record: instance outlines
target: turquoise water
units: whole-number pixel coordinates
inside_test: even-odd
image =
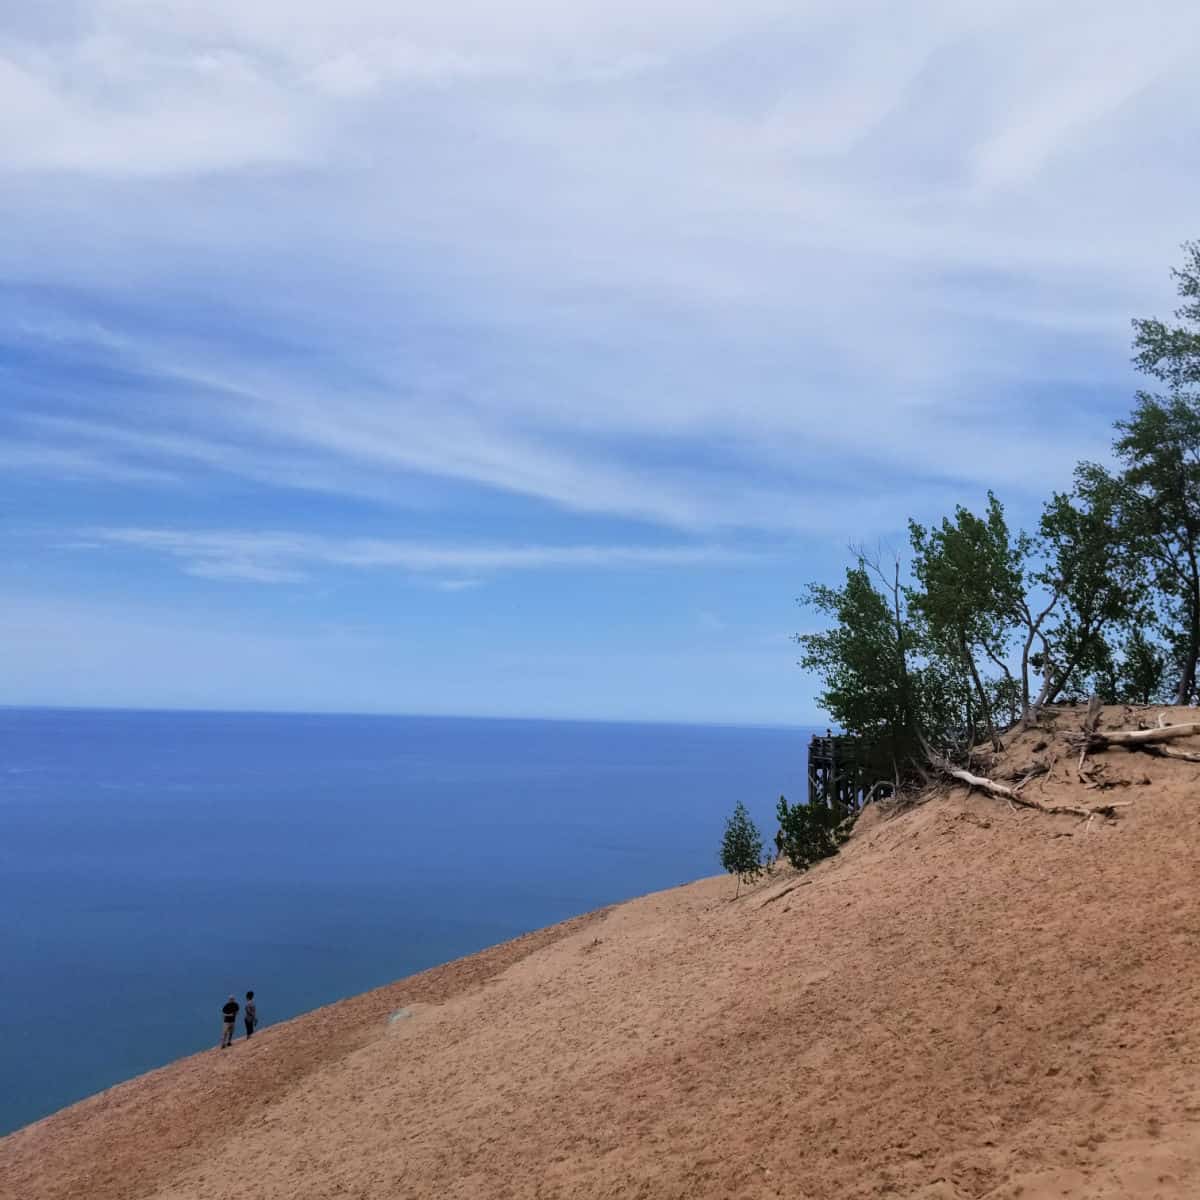
[[[0,710],[0,946],[5,985],[0,991],[0,1134],[100,1089],[216,1042],[223,999],[255,988],[262,1022],[276,1021],[598,906],[719,871],[717,852],[725,818],[741,798],[770,841],[776,797],[800,797],[808,732],[777,729],[427,718],[29,710]]]

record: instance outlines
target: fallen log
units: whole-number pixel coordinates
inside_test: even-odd
[[[1081,745],[1087,752],[1101,751],[1112,746],[1123,746],[1136,749],[1179,738],[1200,734],[1200,722],[1190,722],[1176,725],[1170,725],[1138,730],[1104,731],[1087,731],[1067,738],[1071,744]]]
[[[1114,816],[1114,809],[1132,806],[1132,801],[1102,803],[1095,806],[1047,804],[1019,793],[1018,789],[977,775],[946,762],[940,768],[944,774],[966,784],[970,787],[1004,799],[1013,805],[1029,808],[1051,815],[1074,815],[1084,819],[1099,815]]]

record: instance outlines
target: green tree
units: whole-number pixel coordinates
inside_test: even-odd
[[[874,753],[868,765],[879,776],[896,782],[923,769],[926,741],[949,746],[961,740],[961,713],[955,699],[957,682],[944,660],[929,650],[910,612],[910,590],[903,585],[898,558],[885,568],[859,550],[856,563],[847,570],[841,588],[811,584],[802,602],[830,620],[827,630],[796,636],[802,650],[800,664],[822,680],[817,701],[845,733],[861,738]]]
[[[910,606],[919,615],[931,648],[965,675],[982,719],[983,730],[997,751],[1001,746],[993,711],[996,686],[985,684],[980,662],[986,657],[1007,681],[1003,690],[1011,696],[1013,676],[1006,659],[1025,599],[1025,564],[1031,545],[1025,534],[1010,535],[1001,503],[989,491],[986,515],[981,518],[959,505],[953,521],[945,517],[940,526],[927,529],[912,520],[908,525],[914,556],[913,570],[920,587],[910,590]],[[967,726],[974,727],[973,718],[968,715]]]
[[[727,821],[722,843],[720,857],[723,868],[737,877],[735,900],[743,883],[749,883],[758,878],[763,870],[763,844],[759,831],[740,800],[736,805],[733,814]]]
[[[1121,479],[1130,491],[1128,514],[1131,535],[1143,545],[1164,602],[1165,629],[1176,674],[1175,702],[1186,705],[1197,693],[1197,663],[1200,656],[1200,377],[1200,241],[1184,243],[1184,265],[1172,271],[1182,303],[1173,323],[1154,318],[1133,320],[1135,361],[1140,370],[1166,387],[1166,395],[1137,394],[1137,406],[1128,421],[1116,423],[1119,435],[1114,447],[1124,467]]]
[[[1036,632],[1042,649],[1032,655],[1033,627],[1024,642],[1023,673],[1033,667],[1042,671],[1042,684],[1031,705],[1027,682],[1024,702],[1027,710],[1052,702],[1066,689],[1086,690],[1089,682],[1100,678],[1113,662],[1112,639],[1121,625],[1150,618],[1141,597],[1140,558],[1127,542],[1128,531],[1121,524],[1121,486],[1104,471],[1080,467],[1073,494],[1055,493],[1043,510],[1039,529],[1042,566],[1033,576],[1050,600],[1044,610],[1047,619]]]
[[[1166,674],[1166,657],[1159,646],[1148,639],[1139,627],[1134,627],[1123,648],[1122,659],[1117,675],[1118,690],[1115,699],[1136,704],[1149,704],[1162,701]]]
[[[1183,267],[1171,270],[1182,304],[1175,312],[1176,325],[1154,318],[1133,320],[1135,363],[1141,371],[1161,381],[1174,393],[1200,384],[1200,241],[1185,242],[1182,248],[1185,256]]]
[[[836,806],[804,804],[789,805],[784,796],[780,796],[777,808],[780,831],[779,839],[781,851],[797,869],[803,870],[820,860],[837,854],[840,846],[849,836],[857,813],[839,810]]]
[[[1115,423],[1115,470],[1082,462],[1070,493],[1055,493],[1045,506],[1035,538],[1009,530],[1002,505],[992,493],[981,516],[962,507],[931,528],[909,521],[913,579],[902,584],[898,562],[890,572],[859,551],[841,587],[810,586],[805,601],[830,621],[826,630],[800,636],[801,665],[817,674],[823,686],[817,700],[847,733],[861,736],[890,758],[896,778],[920,767],[930,747],[951,756],[969,751],[983,735],[1000,749],[997,714],[1026,716],[1062,695],[1093,691],[1107,698],[1148,703],[1171,693],[1180,705],[1200,696],[1200,241],[1185,244],[1185,265],[1173,272],[1182,302],[1173,321],[1135,320],[1135,363],[1162,386],[1163,395],[1140,390],[1130,416]],[[781,826],[788,819],[801,858],[827,847],[838,816],[780,803]]]
[[[823,686],[817,702],[845,730],[877,746],[884,761],[905,762],[917,748],[916,683],[909,662],[915,639],[903,608],[903,596],[898,582],[891,600],[874,586],[866,560],[860,556],[856,565],[848,569],[841,589],[811,584],[804,602],[834,621],[828,630],[796,637],[802,649],[801,665],[819,674]]]
[[[1113,447],[1122,469],[1114,476],[1094,464],[1084,464],[1079,471],[1092,487],[1112,488],[1119,496],[1119,518],[1125,552],[1140,562],[1157,602],[1159,623],[1170,648],[1175,682],[1175,703],[1187,704],[1197,692],[1197,663],[1200,658],[1200,402],[1180,392],[1164,398],[1142,392],[1130,417],[1116,423],[1118,435]]]

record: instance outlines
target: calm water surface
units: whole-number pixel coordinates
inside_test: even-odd
[[[742,798],[769,840],[777,795],[801,796],[807,732],[799,730],[463,719],[25,710],[0,710],[0,964],[0,1134],[102,1088],[218,1041],[220,1005],[229,992],[258,991],[260,1020],[273,1022],[598,906],[715,872],[724,818]]]

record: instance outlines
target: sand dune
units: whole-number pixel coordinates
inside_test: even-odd
[[[569,922],[268,1030],[225,1054],[212,1050],[106,1092],[0,1141],[0,1195],[7,1200],[292,1200],[302,1198],[767,1197],[1033,1200],[1200,1197],[1200,765],[1113,750],[1099,757],[1112,791],[1084,790],[1060,736],[1031,732],[1017,737],[993,773],[1058,755],[1040,797],[1089,803],[1102,796],[1134,801],[1116,823],[1046,816],[955,788],[897,816],[871,810],[842,854],[801,877],[784,872],[733,902],[729,878],[709,879]],[[1147,717],[1108,709],[1109,728]],[[405,1005],[412,1015],[389,1024],[388,1015]]]

